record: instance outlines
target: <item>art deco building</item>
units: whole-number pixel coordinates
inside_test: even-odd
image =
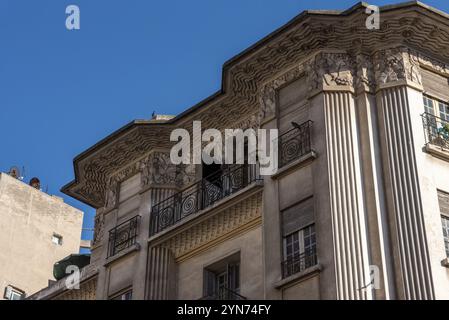
[[[90,277],[99,299],[449,299],[449,26],[449,15],[416,1],[380,8],[380,29],[367,30],[366,4],[358,4],[345,11],[307,11],[224,64],[222,90],[175,117],[155,117],[150,120],[134,121],[109,136],[75,158],[75,180],[62,188],[65,193],[97,208]],[[170,132],[177,127],[191,130],[193,120],[201,120],[203,129],[279,128],[279,171],[273,176],[261,176],[255,165],[173,165],[170,161]]]

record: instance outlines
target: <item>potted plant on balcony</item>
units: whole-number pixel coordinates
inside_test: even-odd
[[[446,140],[449,140],[449,123],[445,123],[443,127],[439,128],[439,130],[438,131],[441,137]]]

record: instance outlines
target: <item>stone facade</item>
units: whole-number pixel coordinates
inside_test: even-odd
[[[449,192],[449,151],[427,138],[429,127],[423,126],[424,97],[443,104],[449,100],[449,16],[420,3],[406,3],[381,8],[382,24],[379,30],[366,30],[366,4],[359,4],[344,12],[305,12],[272,35],[224,65],[222,92],[175,118],[134,122],[118,131],[75,159],[76,179],[63,188],[64,192],[98,208],[92,261],[99,266],[96,299],[109,299],[130,291],[133,299],[197,299],[210,297],[219,288],[229,286],[224,298],[276,299],[449,299],[449,272],[438,197],[440,191]],[[281,135],[280,152],[285,152],[289,160],[275,175],[253,180],[225,196],[224,182],[235,178],[224,173],[220,185],[203,191],[207,183],[202,166],[180,167],[169,163],[170,133],[175,127],[192,130],[192,120],[201,120],[203,129],[278,128]],[[217,187],[221,193],[220,198],[207,206],[199,206],[212,195],[217,196]],[[442,126],[432,133],[443,135]],[[292,121],[301,126],[295,130]]]

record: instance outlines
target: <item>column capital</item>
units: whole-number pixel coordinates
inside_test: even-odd
[[[377,90],[399,86],[408,86],[420,91],[423,91],[421,72],[419,62],[419,58],[413,51],[408,48],[402,46],[394,48],[384,49],[375,52],[373,57],[374,63],[374,70],[377,87]]]

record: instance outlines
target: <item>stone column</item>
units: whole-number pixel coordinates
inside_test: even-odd
[[[364,200],[360,150],[359,132],[354,95],[354,86],[355,62],[352,56],[345,53],[321,53],[316,56],[309,69],[309,81],[312,94],[323,91],[324,99],[323,107],[326,136],[326,151],[330,200],[330,212],[332,224],[334,263],[337,299],[372,299],[372,290],[362,290],[370,282],[369,271],[370,261],[367,234],[366,209]]]
[[[173,255],[169,249],[159,246],[149,248],[148,261],[148,286],[147,299],[152,300],[157,300],[176,299],[176,264]]]
[[[410,107],[409,96],[411,90],[422,90],[419,67],[410,51],[403,47],[378,51],[375,55],[375,65],[376,79],[378,91],[377,96],[386,181],[386,191],[388,203],[390,223],[392,227],[393,251],[395,258],[396,281],[398,298],[405,299],[434,299],[434,293],[422,204],[415,150],[410,114]]]

